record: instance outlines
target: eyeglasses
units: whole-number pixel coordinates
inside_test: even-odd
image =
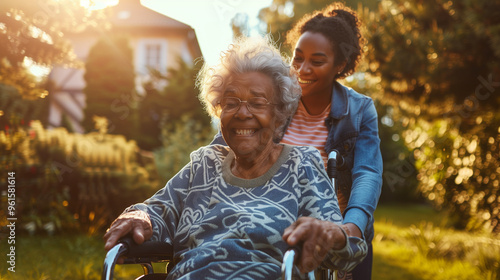
[[[253,97],[248,100],[244,101],[236,97],[224,97],[219,103],[223,112],[230,113],[234,113],[238,111],[242,103],[246,103],[247,109],[252,113],[260,113],[265,112],[269,105],[275,105],[269,102],[266,98],[262,97]]]

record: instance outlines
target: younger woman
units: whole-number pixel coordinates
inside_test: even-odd
[[[293,46],[293,66],[297,69],[302,95],[298,108],[281,142],[286,144],[315,146],[320,151],[326,165],[327,155],[333,149],[338,150],[345,160],[338,175],[337,184],[339,204],[344,217],[343,226],[349,235],[364,238],[369,245],[369,253],[365,260],[355,268],[352,274],[354,280],[371,279],[372,255],[371,241],[374,235],[373,224],[373,215],[381,192],[383,167],[378,132],[378,124],[377,113],[372,99],[340,84],[337,80],[345,78],[353,73],[361,57],[363,40],[359,28],[360,24],[355,12],[339,3],[333,3],[321,11],[304,16],[287,34],[287,43]]]

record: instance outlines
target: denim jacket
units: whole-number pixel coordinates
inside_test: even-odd
[[[372,99],[336,82],[332,94],[331,111],[325,122],[329,132],[325,148],[328,155],[334,148],[344,157],[344,165],[338,169],[337,187],[345,197],[349,198],[348,205],[344,212],[344,223],[354,223],[359,227],[365,238],[370,243],[374,234],[373,223],[373,216],[381,193],[383,165],[380,147],[380,141],[378,131],[378,119],[376,110]]]
[[[347,207],[344,212],[344,223],[355,223],[364,235],[366,241],[370,243],[374,236],[373,221],[373,216],[381,193],[383,164],[380,148],[380,141],[378,133],[378,119],[376,110],[372,99],[340,84],[335,82],[332,96],[331,111],[325,122],[329,132],[325,147],[325,151],[329,154],[334,148],[344,157],[344,164],[338,169],[336,187],[349,199]],[[211,144],[225,144],[220,131],[215,137]]]

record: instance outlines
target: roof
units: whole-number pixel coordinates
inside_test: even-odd
[[[173,29],[178,29],[191,30],[192,27],[148,8],[142,5],[139,0],[122,0],[115,6],[111,7],[112,13],[111,23],[116,27],[122,28],[131,27],[139,28],[144,27],[164,28]]]
[[[164,29],[171,33],[176,32],[187,35],[188,43],[189,41],[188,47],[195,57],[198,57],[202,55],[198,40],[194,30],[191,26],[174,19],[143,6],[139,0],[119,0],[119,3],[115,6],[110,7],[111,15],[110,21],[114,30],[124,30],[141,34],[145,34],[153,30],[158,31]]]

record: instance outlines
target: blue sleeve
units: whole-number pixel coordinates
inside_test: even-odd
[[[361,121],[360,133],[356,142],[354,164],[352,171],[352,176],[353,180],[351,192],[347,208],[344,212],[344,223],[352,223],[356,224],[364,235],[367,231],[373,222],[373,214],[377,206],[381,191],[383,166],[380,148],[380,141],[378,133],[378,122],[376,110],[372,100],[365,105]],[[371,239],[373,236],[365,236],[365,239]]]

